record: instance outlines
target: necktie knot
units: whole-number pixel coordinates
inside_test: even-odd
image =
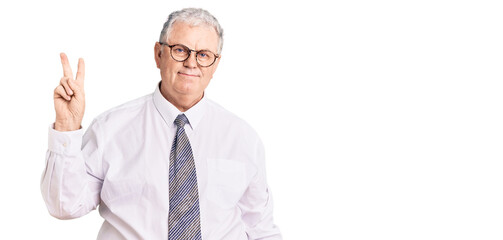
[[[174,122],[177,127],[179,128],[183,128],[185,124],[187,124],[189,122],[187,118],[184,114],[179,114],[181,115],[178,115]]]

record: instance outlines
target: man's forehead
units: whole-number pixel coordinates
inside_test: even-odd
[[[217,51],[218,41],[218,36],[216,30],[212,26],[205,24],[199,24],[195,25],[190,23],[182,22],[174,22],[170,31],[168,34],[168,40],[167,38],[169,44],[183,44],[189,47],[195,47],[208,49],[213,51]]]

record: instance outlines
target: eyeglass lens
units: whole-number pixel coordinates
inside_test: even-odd
[[[188,47],[181,45],[176,45],[171,48],[171,54],[173,58],[177,61],[184,61],[190,57],[191,51]],[[196,52],[196,61],[202,66],[209,66],[214,62],[216,57],[211,51],[205,50],[201,50]]]

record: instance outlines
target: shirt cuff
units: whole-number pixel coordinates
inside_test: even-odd
[[[78,130],[72,131],[61,132],[54,129],[54,124],[50,124],[49,129],[48,150],[55,153],[70,156],[77,155],[81,152],[82,138],[84,131],[82,128]]]

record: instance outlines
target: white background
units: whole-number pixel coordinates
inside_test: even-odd
[[[52,218],[47,212],[39,190],[39,182],[44,166],[48,127],[54,120],[52,94],[62,74],[58,53],[67,52],[75,72],[77,59],[82,56],[86,62],[86,88],[87,106],[83,126],[87,127],[95,116],[114,106],[152,92],[160,78],[153,56],[153,48],[163,23],[170,12],[189,6],[204,7],[218,18],[225,31],[223,57],[207,92],[208,96],[246,120],[259,132],[266,146],[268,178],[275,200],[275,219],[287,239],[503,239],[503,112],[503,8],[499,1],[449,1],[445,0],[405,1],[271,1],[42,1],[1,1],[0,6],[0,94],[1,200],[2,239],[95,239],[102,220],[96,211],[80,219],[63,221]]]

